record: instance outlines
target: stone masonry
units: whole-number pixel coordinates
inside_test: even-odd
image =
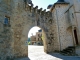
[[[28,0],[26,0],[26,2],[23,0],[0,0],[0,60],[7,60],[12,59],[18,57],[27,57],[28,55],[28,45],[26,41],[28,38],[28,33],[31,28],[35,26],[37,26],[41,28],[42,28],[43,31],[42,34],[44,38],[43,42],[44,44],[44,51],[47,53],[56,51],[60,51],[64,49],[69,46],[79,46],[80,44],[80,28],[79,24],[80,26],[80,20],[79,22],[80,16],[80,0],[64,0],[64,2],[57,2],[52,6],[51,10],[46,12],[46,10],[42,10],[42,8],[38,9],[38,6],[34,7],[33,8],[33,4],[28,2]]]

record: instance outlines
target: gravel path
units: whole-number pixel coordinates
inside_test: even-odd
[[[17,60],[80,60],[80,57],[76,56],[64,56],[58,53],[54,53],[46,54],[44,51],[43,46],[33,46],[35,45],[31,46],[31,45],[28,47],[29,51],[28,52],[29,54],[28,58],[16,59]]]

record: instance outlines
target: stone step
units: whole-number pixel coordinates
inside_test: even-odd
[[[76,54],[78,54],[79,57],[80,55],[80,46],[76,46],[75,50]]]
[[[61,54],[66,55],[70,55],[68,56],[72,55],[71,56],[75,55],[75,47],[73,46],[69,46],[71,47],[67,47],[67,48],[62,50],[61,53]]]

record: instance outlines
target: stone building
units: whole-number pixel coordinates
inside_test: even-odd
[[[40,31],[36,32],[36,44],[39,45],[43,45],[42,34],[42,30],[38,30]]]
[[[80,45],[80,36],[79,38],[80,34],[80,30],[79,25],[80,27],[80,20],[79,22],[80,16],[79,18],[80,14],[80,9],[79,4],[80,6],[80,0],[61,0],[61,2],[59,2],[60,0],[58,2],[53,5],[50,11],[52,12],[52,16],[54,20],[55,33],[56,32],[57,33],[56,37],[57,35],[58,40],[60,43],[60,50],[62,50],[69,46],[76,46],[76,47]],[[79,54],[80,56],[80,52],[76,52]],[[80,51],[80,48],[79,49]]]
[[[35,45],[43,45],[42,34],[42,30],[37,30],[39,31],[35,33],[37,34],[33,36],[33,34],[30,38],[30,44]]]
[[[22,57],[27,57],[28,55],[28,45],[26,45],[26,41],[28,38],[28,33],[31,27],[32,28],[33,26],[37,26],[43,29],[42,33],[44,38],[43,42],[44,44],[44,50],[46,53],[51,52],[57,51],[61,51],[66,48],[70,46],[76,46],[74,47],[80,46],[80,19],[79,21],[80,17],[80,0],[57,0],[59,1],[55,3],[51,8],[51,10],[46,12],[46,10],[42,10],[42,8],[38,9],[38,6],[34,7],[33,8],[33,4],[29,3],[28,0],[26,0],[26,2],[23,0],[0,0],[0,60],[8,60],[13,58]]]
[[[36,36],[31,36],[30,39],[30,44],[32,45],[36,44]]]

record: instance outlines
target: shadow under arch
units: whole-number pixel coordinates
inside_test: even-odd
[[[44,48],[44,52],[48,53],[47,52],[47,38],[45,30],[44,31],[43,27],[38,26],[34,25],[35,26],[30,26],[29,30],[28,28],[28,32],[27,37],[28,35],[30,30],[34,27],[39,27],[42,31],[43,40]]]

